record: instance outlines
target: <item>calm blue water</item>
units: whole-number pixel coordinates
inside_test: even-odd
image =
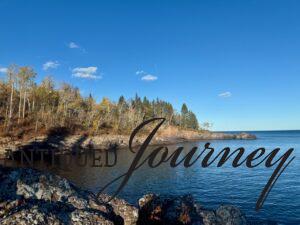
[[[193,166],[185,169],[182,165],[171,169],[168,162],[155,169],[151,169],[147,166],[144,166],[134,173],[129,182],[119,196],[136,205],[138,199],[145,193],[152,193],[174,195],[192,194],[198,202],[206,207],[213,208],[218,206],[222,203],[230,203],[238,206],[250,217],[274,220],[280,222],[280,224],[300,224],[300,175],[299,171],[300,167],[300,131],[274,131],[272,132],[251,132],[257,136],[257,140],[232,140],[210,141],[211,147],[215,148],[217,152],[226,147],[233,149],[240,147],[245,147],[247,154],[260,147],[265,147],[268,153],[279,146],[283,153],[290,148],[294,148],[295,159],[287,168],[278,180],[273,188],[264,204],[263,208],[258,212],[255,211],[255,204],[263,188],[276,167],[266,168],[263,164],[256,168],[251,169],[244,166],[237,168],[232,168],[230,161],[221,168],[217,168],[215,164],[207,168],[201,168],[201,159]],[[55,172],[71,180],[78,185],[96,192],[107,183],[121,174],[126,172],[134,156],[134,154],[126,150],[120,150],[118,153],[118,164],[112,168],[93,168],[89,166],[80,168],[74,163],[69,166],[70,170],[55,170]],[[199,150],[203,149],[206,142],[195,142],[191,143],[180,144],[176,146],[169,146],[172,151],[178,146],[184,146],[186,154],[193,146],[199,146]],[[117,183],[111,187],[109,192],[112,192],[117,188]]]

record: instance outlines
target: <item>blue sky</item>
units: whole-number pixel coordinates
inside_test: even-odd
[[[9,64],[30,65],[38,72],[38,81],[47,75],[52,75],[58,82],[65,81],[79,87],[85,95],[92,93],[99,101],[104,95],[116,101],[119,96],[132,97],[137,93],[152,99],[157,97],[171,102],[178,110],[184,101],[197,115],[200,122],[208,121],[214,124],[213,130],[257,130],[300,129],[300,6],[300,1],[257,0],[241,1],[133,1],[32,1],[0,0],[0,74]]]

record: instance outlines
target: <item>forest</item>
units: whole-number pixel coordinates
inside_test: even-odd
[[[47,76],[39,83],[36,82],[37,73],[30,66],[24,66],[10,65],[6,73],[0,80],[0,128],[1,136],[12,136],[20,138],[27,134],[41,134],[53,128],[65,128],[72,132],[85,132],[91,135],[95,135],[103,133],[128,134],[138,125],[145,120],[155,117],[162,117],[166,118],[166,122],[165,126],[175,126],[179,128],[196,130],[200,129],[198,121],[195,114],[183,102],[180,112],[176,111],[170,103],[159,99],[150,100],[146,97],[141,98],[136,94],[135,98],[127,99],[122,95],[117,102],[112,101],[108,98],[104,98],[98,103],[91,94],[87,97],[82,96],[78,88],[66,83],[57,85],[51,76]]]

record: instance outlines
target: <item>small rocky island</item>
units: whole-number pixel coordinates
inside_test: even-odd
[[[266,221],[257,221],[247,218],[239,208],[229,205],[222,205],[215,210],[206,209],[205,207],[195,202],[192,196],[188,195],[175,197],[170,197],[158,196],[154,194],[148,194],[139,199],[136,206],[131,205],[124,200],[115,198],[107,204],[108,195],[103,194],[97,199],[93,193],[80,189],[65,179],[55,175],[31,169],[0,167],[0,224],[7,225],[17,225],[21,224],[25,225],[40,224],[63,225],[67,224],[74,225],[165,225],[269,225],[277,223]]]

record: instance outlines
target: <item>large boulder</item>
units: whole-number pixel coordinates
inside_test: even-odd
[[[245,225],[247,224],[245,216],[241,211],[241,210],[236,207],[228,205],[222,205],[216,210],[216,214],[217,220],[220,224],[225,225]]]
[[[136,225],[136,224],[138,220],[139,213],[137,208],[129,204],[124,200],[123,199],[113,198],[114,199],[110,200],[111,197],[110,196],[105,194],[101,194],[98,198],[99,201],[101,202],[105,202],[109,201],[109,205],[111,205],[116,215],[121,217],[123,219],[124,223],[124,225]]]
[[[189,195],[184,196],[180,197],[161,197],[153,194],[149,194],[142,197],[139,201],[140,215],[138,223],[140,225],[146,224],[153,225],[163,225],[167,224],[172,225],[191,224],[195,225],[202,224],[202,220],[199,216],[196,210],[193,198]]]
[[[277,224],[272,222],[266,221],[247,221],[245,216],[239,208],[229,205],[221,205],[217,210],[213,210],[207,209],[196,203],[192,196],[188,195],[176,197],[163,197],[153,194],[148,194],[139,199],[139,210],[140,208],[138,224],[141,225],[211,225],[265,225]]]
[[[5,225],[22,224],[26,225],[37,224],[69,224],[73,225],[94,224],[102,224],[106,225],[113,224],[124,224],[128,225],[131,223],[123,223],[129,219],[121,217],[128,215],[125,213],[120,213],[122,203],[128,208],[134,210],[134,208],[124,201],[120,199],[118,202],[120,210],[115,214],[115,204],[105,203],[99,203],[93,194],[87,191],[83,191],[72,184],[65,179],[49,173],[44,173],[31,169],[16,169],[0,167],[0,223]]]

